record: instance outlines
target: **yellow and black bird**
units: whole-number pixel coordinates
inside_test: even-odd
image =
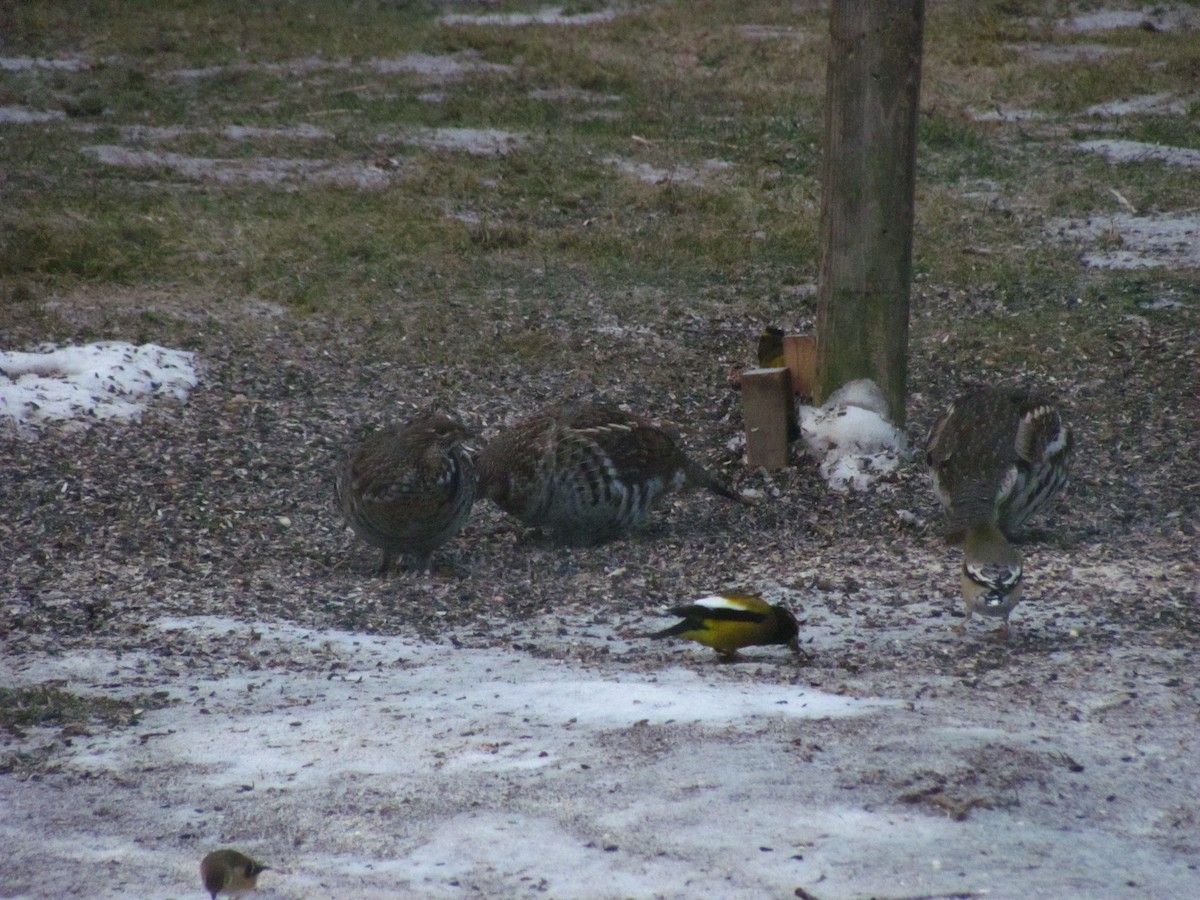
[[[769,604],[757,596],[739,592],[723,592],[700,598],[691,604],[671,609],[670,613],[683,619],[673,627],[648,635],[655,639],[679,637],[697,642],[716,650],[722,662],[732,662],[738,658],[738,649],[751,646],[787,645],[796,653],[800,654],[798,622],[791,611],[782,606]]]
[[[201,863],[200,870],[204,887],[210,894],[211,900],[216,900],[219,893],[235,898],[255,889],[259,875],[270,868],[236,850],[230,849],[221,849],[212,852],[205,856]]]
[[[767,326],[759,336],[756,352],[757,363],[760,368],[772,368],[785,366],[784,345],[784,330],[776,326]]]

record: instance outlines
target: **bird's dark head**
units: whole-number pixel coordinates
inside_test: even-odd
[[[248,879],[256,879],[263,871],[267,871],[271,868],[254,860],[250,859],[245,862],[243,872],[244,877]]]
[[[414,427],[419,429],[430,437],[432,441],[442,448],[448,449],[471,440],[472,432],[456,419],[444,413],[433,413],[423,417],[414,423]]]
[[[794,614],[788,609],[782,606],[777,605],[773,607],[776,617],[778,629],[778,643],[790,646],[795,650],[799,649],[798,639],[799,633],[799,624]]]

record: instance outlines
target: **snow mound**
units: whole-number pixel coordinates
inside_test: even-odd
[[[81,428],[86,421],[119,418],[138,419],[150,400],[157,396],[171,396],[183,400],[198,381],[192,352],[164,348],[154,344],[137,345],[113,340],[85,345],[56,348],[51,345],[38,352],[0,352],[0,422],[14,425],[19,433],[36,432],[41,426],[74,422]]]
[[[878,386],[868,378],[847,383],[835,391],[821,407],[799,405],[798,412],[800,430],[810,454],[819,461],[819,472],[835,491],[866,490],[880,477],[896,469],[908,452],[907,435],[891,423],[886,399]]]

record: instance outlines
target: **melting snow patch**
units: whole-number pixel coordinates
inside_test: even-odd
[[[1090,242],[1103,241],[1110,244],[1115,238],[1121,244],[1117,248],[1084,253],[1083,260],[1090,268],[1127,269],[1154,268],[1165,266],[1200,269],[1200,216],[1194,214],[1169,216],[1143,217],[1122,213],[1083,220],[1058,219],[1048,224],[1046,229],[1060,238]]]
[[[1151,5],[1145,10],[1100,10],[1079,14],[1070,19],[1059,22],[1057,26],[1059,30],[1072,33],[1125,29],[1144,28],[1154,31],[1176,30],[1193,27],[1200,23],[1200,18],[1194,10],[1164,5]]]
[[[440,80],[460,78],[469,74],[489,72],[494,73],[505,73],[513,71],[513,67],[506,65],[486,62],[479,58],[477,52],[468,51],[450,56],[442,56],[419,53],[408,54],[397,59],[379,59],[369,62],[368,66],[380,74],[409,73]]]
[[[768,720],[840,718],[871,714],[894,705],[892,701],[832,695],[794,685],[728,681],[676,667],[649,673],[607,671],[537,659],[508,651],[448,648],[400,639],[259,623],[254,647],[285,660],[312,660],[312,674],[270,668],[231,674],[222,669],[206,675],[197,669],[173,683],[155,671],[161,660],[140,657],[139,682],[170,690],[184,703],[145,713],[159,737],[147,751],[128,746],[128,736],[97,738],[73,754],[78,765],[120,771],[147,763],[147,754],[194,768],[209,788],[254,783],[260,786],[310,787],[350,772],[400,778],[431,765],[448,775],[561,769],[578,742],[613,729],[655,725],[752,732]],[[17,685],[64,679],[74,691],[111,693],[114,667],[129,669],[134,660],[97,653],[46,658],[4,676]],[[240,641],[246,624],[223,617],[161,618],[155,625],[165,633],[182,632],[198,643]],[[253,741],[230,753],[230,733],[253,734]],[[196,714],[195,697],[200,695],[209,718]],[[219,717],[223,727],[209,727]]]
[[[881,476],[896,469],[907,453],[908,443],[905,433],[891,423],[886,399],[876,384],[868,379],[860,379],[842,386],[819,408],[803,405],[798,408],[800,430],[811,455],[820,461],[819,472],[835,491],[865,490]]]
[[[399,141],[435,150],[460,151],[479,156],[502,156],[522,146],[526,142],[523,135],[496,129],[453,128],[410,129],[397,135],[380,134],[376,139],[380,142],[389,143]]]
[[[273,139],[298,139],[305,140],[332,139],[335,135],[328,130],[308,124],[293,127],[271,128],[231,125],[220,128],[188,128],[180,126],[145,126],[139,125],[127,126],[122,129],[122,135],[126,140],[137,141],[166,141],[194,135],[218,135],[234,140]]]
[[[23,71],[38,68],[72,71],[77,71],[85,67],[85,63],[82,57],[74,57],[63,59],[55,59],[16,57],[0,57],[0,70],[9,71]]]
[[[38,111],[23,107],[0,107],[0,124],[22,124],[39,123],[64,119],[67,115],[61,111]]]
[[[198,158],[175,153],[137,150],[113,145],[94,145],[83,149],[107,165],[134,168],[166,168],[186,177],[220,183],[239,183],[248,182],[274,184],[297,180],[368,189],[384,188],[396,173],[375,166],[326,160],[270,158],[240,159]]]
[[[744,38],[756,41],[781,40],[797,40],[808,41],[813,37],[810,33],[795,27],[749,24],[734,26],[734,32]]]
[[[1200,150],[1176,147],[1119,139],[1101,139],[1081,142],[1077,145],[1081,150],[1102,153],[1110,162],[1136,162],[1157,161],[1172,165],[1194,168],[1200,167]]]
[[[198,382],[191,352],[168,349],[152,344],[137,346],[122,342],[101,342],[83,346],[72,346],[35,352],[0,352],[0,419],[14,423],[20,432],[29,433],[39,426],[59,422],[116,418],[138,418],[151,397],[165,395],[183,399]]]
[[[1086,114],[1104,118],[1113,118],[1131,115],[1185,115],[1188,110],[1188,103],[1170,92],[1164,92],[1118,101],[1114,101],[1093,105],[1085,110]]]
[[[1050,118],[1047,114],[1033,110],[1021,109],[1007,109],[997,108],[989,110],[979,110],[972,108],[968,108],[967,113],[974,122],[1003,122],[1007,123],[1027,121],[1038,121]]]
[[[704,161],[700,170],[686,166],[678,166],[668,170],[658,168],[646,163],[634,163],[617,158],[609,158],[603,161],[614,166],[624,174],[629,175],[649,184],[687,184],[696,185],[704,183],[711,174],[731,168],[731,164],[725,161],[712,159]]]
[[[477,15],[463,14],[448,14],[441,17],[438,22],[447,25],[523,26],[532,25],[583,26],[612,21],[616,15],[615,9],[608,9],[590,13],[566,14],[563,7],[550,7],[531,13],[497,13]]]
[[[1098,44],[1047,45],[1032,44],[1030,45],[1009,45],[1012,49],[1036,62],[1055,64],[1094,60],[1116,54],[1129,53],[1131,48],[1123,47],[1114,47]]]
[[[590,103],[613,103],[622,101],[622,95],[603,94],[588,90],[571,87],[562,87],[547,89],[536,89],[529,91],[528,95],[530,99],[542,101],[556,102],[563,101],[578,101]]]
[[[450,56],[443,56],[415,53],[392,59],[372,59],[361,64],[362,68],[370,69],[378,74],[413,74],[439,80],[458,78],[475,72],[511,72],[512,66],[489,63],[480,60],[477,53],[468,51]],[[356,65],[347,60],[329,60],[313,57],[280,63],[244,64],[173,70],[167,74],[172,77],[193,80],[213,77],[229,72],[250,72],[259,71],[282,74],[301,75],[324,70],[349,70]]]

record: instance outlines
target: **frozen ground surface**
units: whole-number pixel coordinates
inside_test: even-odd
[[[1003,668],[977,679],[943,678],[905,686],[898,698],[851,679],[813,688],[787,652],[750,651],[741,665],[719,666],[698,648],[680,645],[661,668],[648,670],[632,644],[585,621],[569,622],[570,642],[602,642],[611,652],[603,668],[503,649],[483,649],[204,616],[152,620],[138,646],[3,660],[0,681],[12,685],[58,682],[71,691],[116,696],[163,690],[171,705],[143,712],[128,729],[70,737],[58,772],[34,780],[0,779],[0,830],[6,850],[6,896],[175,897],[197,894],[199,857],[214,846],[234,844],[274,866],[261,882],[262,897],[490,897],[788,897],[800,886],[814,897],[1186,897],[1200,888],[1194,817],[1171,828],[1165,817],[1187,817],[1200,783],[1194,745],[1199,704],[1164,687],[1184,653],[1090,659],[1091,677],[1056,680],[1053,657],[1072,653],[1069,637],[1032,679]],[[807,631],[813,653],[834,653],[845,624],[831,617]],[[34,729],[24,739],[31,746],[54,737]],[[875,636],[881,646],[900,639],[899,631]],[[1178,845],[1162,840],[1163,827],[1178,834]]]

